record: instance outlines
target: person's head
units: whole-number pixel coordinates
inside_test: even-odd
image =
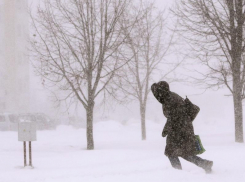
[[[169,84],[165,81],[161,81],[157,83],[154,83],[151,88],[154,94],[154,95],[159,102],[163,104],[167,104],[170,100],[170,93]]]
[[[170,91],[169,84],[165,81],[159,81],[157,84],[159,89],[163,90],[164,91],[169,92]]]

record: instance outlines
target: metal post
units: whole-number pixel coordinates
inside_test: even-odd
[[[26,163],[26,142],[24,140],[23,144],[24,150],[24,168],[27,164]]]
[[[31,145],[31,141],[29,141],[29,166],[32,166],[32,156]]]

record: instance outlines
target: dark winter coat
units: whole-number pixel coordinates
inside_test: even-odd
[[[167,117],[167,122],[165,125],[162,135],[167,136],[165,152],[165,155],[170,156],[189,156],[196,155],[195,140],[195,136],[191,118],[187,115],[185,103],[183,99],[177,94],[168,90],[160,87],[162,86],[158,84],[153,84],[151,88],[153,93],[156,98],[162,105],[164,115]]]

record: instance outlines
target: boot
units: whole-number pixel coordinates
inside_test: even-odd
[[[173,168],[180,170],[182,170],[182,166],[180,165],[175,165],[177,166],[173,166]]]
[[[182,170],[182,167],[178,157],[168,157],[173,168],[180,170]]]
[[[202,165],[201,167],[204,169],[207,174],[213,173],[212,172],[213,161],[211,161],[205,160]]]

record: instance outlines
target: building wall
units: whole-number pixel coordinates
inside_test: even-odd
[[[0,112],[27,112],[29,109],[29,68],[28,45],[29,28],[28,11],[27,13],[28,4],[27,0],[4,0],[2,4],[0,4],[0,16],[1,14],[0,23],[0,42],[1,40],[0,47],[1,51],[0,52],[0,77]]]

